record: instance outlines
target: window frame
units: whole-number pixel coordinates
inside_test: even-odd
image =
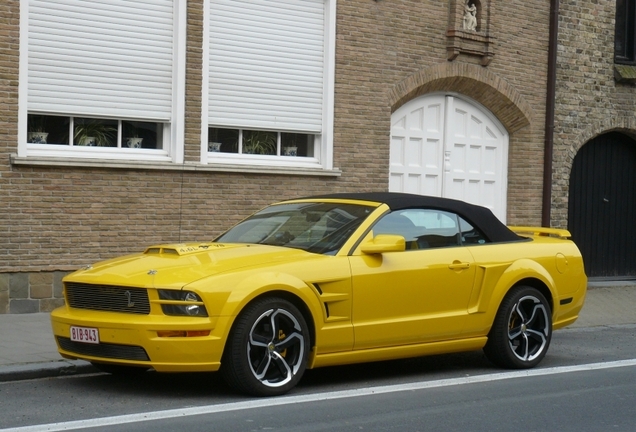
[[[314,135],[314,157],[289,157],[277,155],[261,155],[208,152],[208,128],[237,129],[235,125],[215,124],[208,123],[209,113],[209,83],[210,42],[209,19],[212,0],[204,0],[203,62],[202,68],[203,81],[202,92],[201,131],[200,163],[205,165],[264,166],[287,168],[305,168],[327,170],[333,170],[333,146],[335,71],[336,4],[336,0],[324,0],[324,45],[323,74],[323,96],[321,133],[317,134],[313,131],[270,129],[258,126],[251,128],[257,130],[265,130],[278,133],[297,133]]]
[[[186,36],[187,2],[172,0],[173,16],[172,49],[172,97],[170,121],[148,118],[115,117],[107,115],[94,117],[102,120],[131,121],[161,123],[163,127],[162,139],[163,149],[131,149],[119,147],[88,147],[80,146],[28,143],[28,114],[70,117],[92,117],[76,113],[29,111],[28,101],[29,41],[29,10],[30,0],[20,0],[20,44],[19,79],[20,85],[18,91],[18,141],[17,154],[18,158],[51,158],[70,161],[74,159],[105,159],[132,164],[140,161],[182,163],[184,156],[185,88]]]
[[[636,2],[633,0],[622,0],[621,5],[618,0],[616,4],[614,50],[614,62],[618,64],[632,65],[636,65]],[[619,41],[622,42],[623,50],[619,53],[617,48]],[[622,34],[618,34],[620,28]]]

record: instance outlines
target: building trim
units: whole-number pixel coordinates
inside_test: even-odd
[[[294,166],[289,167],[265,165],[213,164],[190,163],[176,164],[169,162],[135,161],[72,158],[66,159],[54,157],[39,157],[35,156],[21,157],[13,153],[10,157],[10,163],[15,166],[71,167],[90,168],[105,168],[135,170],[153,170],[195,172],[228,172],[240,174],[266,174],[304,176],[339,177],[343,174],[339,168],[329,170],[306,168]]]

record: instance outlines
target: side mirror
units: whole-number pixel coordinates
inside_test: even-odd
[[[385,234],[379,234],[370,241],[366,242],[361,245],[361,251],[366,254],[379,254],[389,252],[406,251],[405,237],[399,235]]]

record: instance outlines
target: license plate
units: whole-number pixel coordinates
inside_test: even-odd
[[[71,326],[70,329],[70,337],[71,341],[79,342],[84,343],[99,344],[99,332],[97,328],[91,328]]]

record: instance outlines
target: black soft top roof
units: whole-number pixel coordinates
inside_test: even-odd
[[[385,192],[368,192],[364,193],[343,193],[314,196],[310,199],[329,198],[361,200],[387,204],[392,211],[413,208],[428,208],[447,211],[458,214],[475,227],[481,230],[486,237],[492,242],[505,242],[524,240],[509,229],[487,208],[452,199],[403,193]]]

